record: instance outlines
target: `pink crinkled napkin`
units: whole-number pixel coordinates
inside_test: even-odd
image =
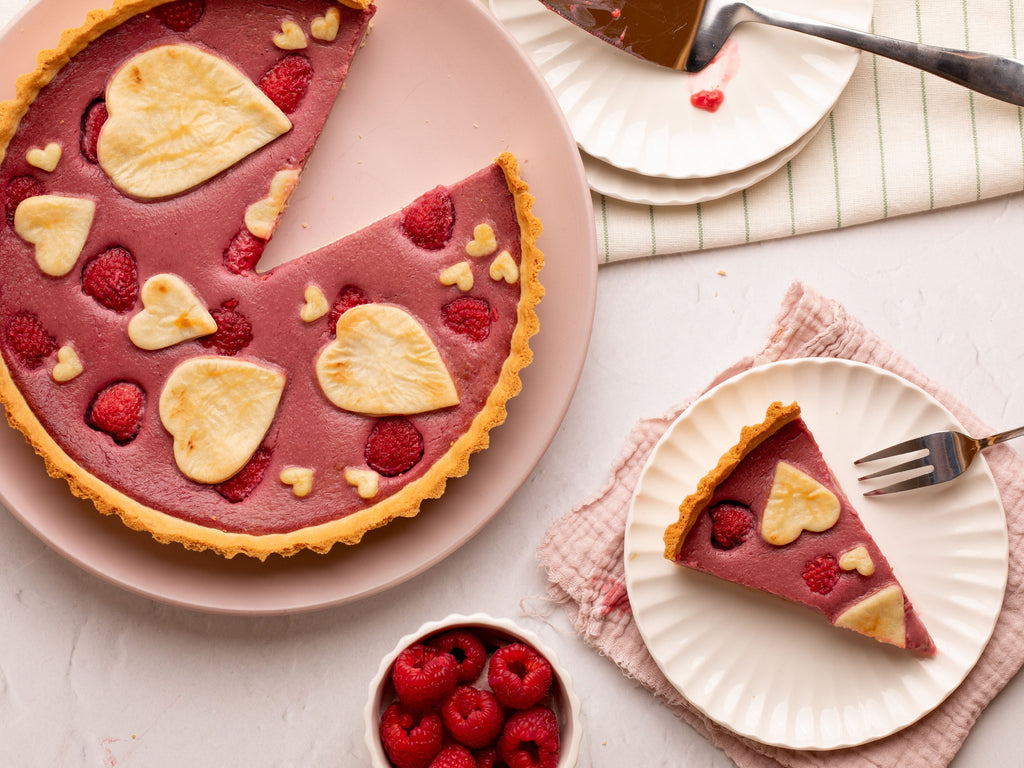
[[[661,417],[643,420],[634,428],[606,486],[596,496],[562,517],[550,528],[537,554],[548,572],[550,597],[564,605],[583,639],[616,662],[622,670],[663,700],[677,715],[722,750],[741,768],[809,767],[826,765],[832,768],[873,768],[898,765],[902,768],[942,768],[952,760],[981,712],[1024,663],[1024,460],[1010,448],[998,445],[985,454],[1001,492],[1009,529],[1009,576],[1003,607],[991,640],[979,661],[963,683],[936,710],[897,734],[862,746],[826,752],[805,752],[768,746],[740,737],[697,712],[666,680],[648,652],[632,618],[624,585],[623,550],[625,523],[632,493],[652,448],[690,401],[679,404]],[[992,431],[954,398],[916,371],[907,360],[846,312],[842,306],[797,283],[788,292],[766,348],[722,373],[709,387],[754,366],[790,358],[827,357],[850,359],[882,367],[922,387],[942,402],[971,433],[986,434]]]

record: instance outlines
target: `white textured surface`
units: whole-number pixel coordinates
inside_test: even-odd
[[[618,264],[601,269],[594,339],[577,395],[555,442],[523,488],[488,526],[453,556],[409,583],[357,603],[312,614],[253,619],[200,614],[147,601],[100,582],[51,552],[9,515],[0,512],[0,765],[27,768],[38,766],[176,768],[180,766],[364,766],[369,759],[361,738],[364,691],[382,655],[423,622],[456,612],[510,617],[542,637],[570,670],[584,706],[580,768],[678,764],[693,768],[727,768],[731,762],[571,634],[560,608],[543,603],[545,581],[532,553],[552,520],[599,489],[632,424],[703,388],[715,373],[761,345],[787,286],[796,278],[839,300],[993,426],[1024,425],[1024,367],[1019,330],[1024,324],[1024,278],[1019,253],[1024,221],[1024,197],[1016,197],[835,232],[725,250]],[[953,767],[1018,768],[1024,749],[1024,679],[1016,678],[985,712]],[[23,0],[0,0],[0,24],[12,17]],[[548,621],[523,616],[524,611],[550,613]]]

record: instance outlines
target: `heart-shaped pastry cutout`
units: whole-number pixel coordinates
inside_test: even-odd
[[[507,284],[513,284],[517,282],[519,278],[519,270],[517,264],[508,251],[502,251],[492,262],[489,269],[489,274],[492,279],[496,281],[504,280]]]
[[[249,460],[259,447],[274,418],[285,384],[285,376],[278,371],[245,361],[222,357],[200,357],[186,360],[171,373],[161,393],[159,411],[163,426],[173,437],[174,458],[180,470],[186,477],[201,483],[221,483],[236,474]]]
[[[284,21],[282,25],[281,31],[274,35],[273,40],[274,45],[283,50],[299,50],[307,47],[307,41],[304,33],[299,25],[292,21]]]
[[[380,304],[367,304],[354,307],[343,313],[338,320],[336,339],[322,351],[316,362],[317,379],[326,397],[337,407],[354,412],[377,416],[420,413],[459,404],[459,398],[450,374],[432,340],[420,323],[401,308]]]
[[[310,285],[305,289],[304,296],[305,303],[300,311],[300,316],[303,321],[308,323],[313,322],[327,314],[329,310],[329,304],[322,290],[317,285]]]
[[[178,194],[201,184],[291,129],[290,120],[245,74],[221,58],[188,45],[167,45],[153,48],[133,57],[115,73],[106,90],[106,105],[109,116],[100,133],[97,148],[99,164],[121,192],[147,200]]]
[[[301,172],[296,169],[286,169],[276,173],[272,179],[268,196],[247,207],[244,218],[245,225],[251,234],[264,240],[270,240],[280,216],[287,204],[288,200],[298,181]]]
[[[370,499],[375,497],[379,491],[379,476],[377,472],[368,469],[346,468],[344,477],[348,483],[356,488],[357,494],[363,499]]]
[[[131,341],[140,349],[149,350],[163,349],[185,341],[214,333],[217,329],[216,322],[206,308],[183,279],[175,275],[163,273],[149,278],[143,286],[140,293],[143,309],[128,322],[128,334]]]
[[[287,467],[281,471],[279,478],[282,483],[291,487],[293,492],[296,497],[303,498],[311,492],[313,487],[314,472],[310,467]]]
[[[316,39],[326,42],[333,42],[336,38],[339,29],[340,17],[340,13],[339,9],[332,7],[327,10],[324,16],[314,18],[311,24],[311,35]]]
[[[497,241],[492,227],[486,223],[482,223],[475,226],[474,231],[474,239],[466,245],[465,250],[468,255],[475,257],[487,256],[493,254],[497,249]]]
[[[810,476],[790,464],[778,462],[772,487],[762,516],[761,531],[763,537],[768,543],[780,546],[795,541],[804,530],[819,532],[828,530],[838,521],[841,508],[839,500],[834,493]]]
[[[856,570],[860,574],[864,576],[870,576],[874,573],[875,567],[874,563],[867,549],[863,546],[859,546],[842,554],[839,559],[839,564],[842,569],[848,571]]]
[[[66,345],[60,347],[57,352],[58,362],[54,367],[52,371],[52,378],[59,383],[63,383],[71,380],[75,378],[83,372],[84,367],[79,356],[72,347]]]
[[[33,148],[26,153],[26,161],[31,165],[44,171],[49,173],[56,169],[62,156],[62,148],[60,144],[51,141],[45,148]]]
[[[45,274],[55,277],[61,277],[71,271],[81,253],[90,232],[95,212],[95,203],[91,200],[50,195],[40,195],[27,198],[20,203],[15,211],[14,230],[24,240],[35,246],[35,258],[38,266]]]
[[[863,633],[900,647],[906,647],[906,619],[905,596],[900,587],[894,584],[884,588],[856,603],[837,617],[834,622],[835,626],[847,628]]]
[[[464,292],[470,291],[474,285],[474,280],[472,268],[469,262],[461,262],[444,269],[439,278],[442,284],[448,286],[454,285]]]

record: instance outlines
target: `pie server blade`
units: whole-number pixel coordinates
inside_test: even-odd
[[[543,5],[592,35],[630,54],[662,66],[678,70],[685,70],[704,5],[704,0],[600,0],[539,0]]]

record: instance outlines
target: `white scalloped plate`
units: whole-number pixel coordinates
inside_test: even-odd
[[[626,584],[635,618],[651,654],[668,679],[692,705],[735,732],[764,743],[799,749],[831,749],[865,743],[891,734],[918,720],[942,702],[973,668],[990,637],[1002,604],[1008,569],[1008,534],[998,490],[986,462],[977,462],[957,481],[907,493],[868,498],[859,497],[853,458],[910,436],[959,426],[953,416],[930,395],[901,378],[871,366],[833,359],[807,359],[764,365],[729,380],[699,399],[671,426],[653,452],[637,486],[627,524],[625,546]],[[835,475],[887,557],[937,644],[937,657],[928,659],[834,627],[803,607],[674,565],[663,558],[662,531],[677,518],[677,505],[736,440],[741,426],[760,422],[771,401],[798,402]]]
[[[697,74],[675,72],[629,56],[583,31],[534,0],[488,0],[492,9],[537,65],[565,113],[578,144],[588,154],[618,168],[643,175],[685,179],[705,178],[732,173],[773,158],[807,133],[826,115],[850,80],[861,52],[805,35],[752,23],[742,24],[732,35],[735,74],[722,85],[722,64],[714,64]],[[775,9],[862,30],[869,26],[873,0],[771,0]],[[692,92],[720,85],[726,99],[715,114],[692,107],[689,100]]]
[[[806,134],[776,156],[742,170],[709,178],[679,179],[646,176],[621,169],[581,152],[588,183],[592,190],[610,197],[628,202],[652,205],[691,205],[721,198],[747,188],[775,173],[798,154],[820,130],[826,120],[822,120]]]

